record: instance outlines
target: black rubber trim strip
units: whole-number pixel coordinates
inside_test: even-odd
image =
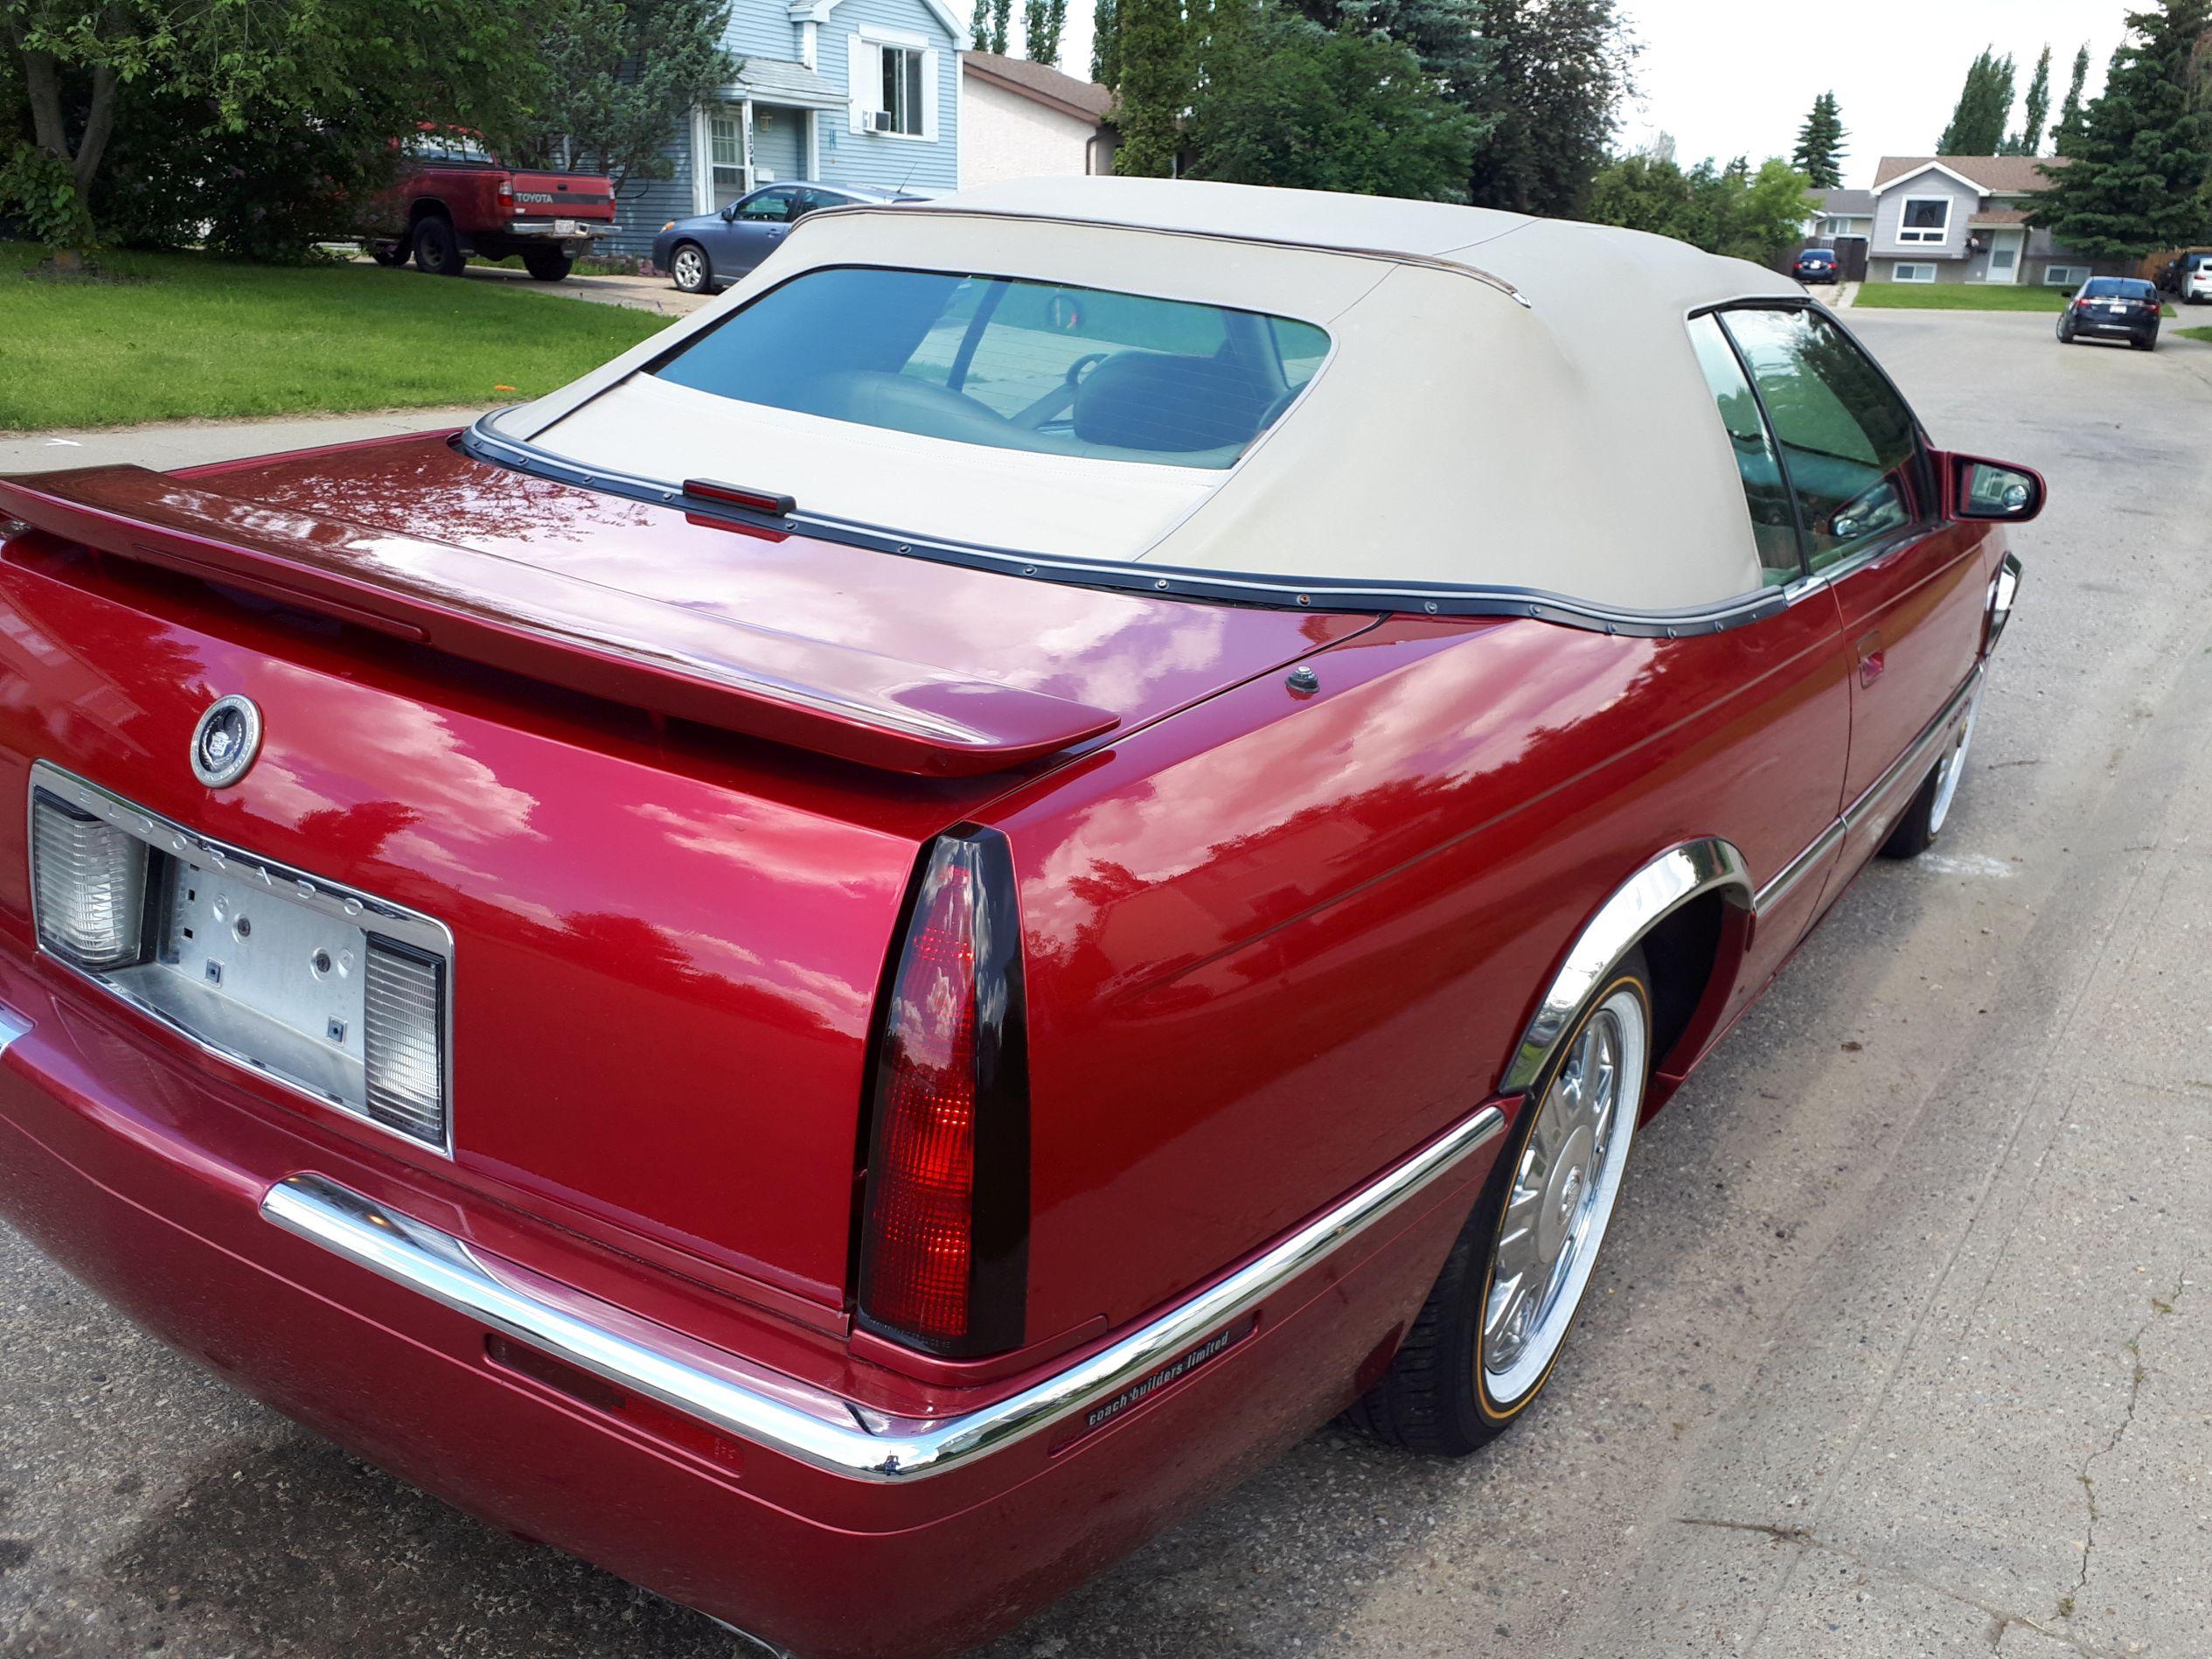
[[[1728,631],[1781,613],[1788,603],[1783,589],[1763,589],[1712,607],[1672,612],[1613,610],[1537,589],[1410,582],[1377,585],[1347,580],[1232,573],[1172,567],[1082,561],[982,546],[899,536],[864,525],[811,512],[778,518],[685,495],[678,486],[556,458],[526,444],[490,434],[484,424],[503,411],[494,411],[459,435],[458,444],[472,459],[527,474],[764,530],[801,533],[878,552],[1089,588],[1287,610],[1360,614],[1384,613],[1532,619],[1631,638],[1679,638]]]

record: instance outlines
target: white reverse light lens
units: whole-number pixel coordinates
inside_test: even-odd
[[[435,1146],[443,1146],[446,1137],[442,1060],[443,964],[436,958],[372,937],[367,948],[364,1032],[367,1114],[377,1121]]]
[[[75,812],[41,792],[34,800],[33,870],[38,935],[45,946],[84,968],[108,969],[134,961],[140,956],[148,861],[146,844],[113,825]]]

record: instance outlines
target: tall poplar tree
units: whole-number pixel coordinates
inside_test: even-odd
[[[2050,172],[2051,185],[2036,199],[2032,222],[2065,245],[2104,260],[2125,258],[2203,240],[2212,226],[2212,97],[2208,95],[2204,59],[2212,27],[2212,0],[2161,0],[2153,8],[2127,14],[2128,35],[2116,54],[2103,93],[2089,106],[2068,167]]]
[[[1116,31],[1119,63],[1116,120],[1122,137],[1115,159],[1115,171],[1126,176],[1169,177],[1177,172],[1182,119],[1189,105],[1193,80],[1188,39],[1181,0],[1116,0]]]
[[[1121,74],[1116,0],[1095,0],[1090,78],[1094,83],[1110,88],[1117,87]]]
[[[1993,48],[1985,48],[1970,66],[1951,122],[1937,142],[1936,154],[1960,156],[1992,156],[2000,152],[2014,97],[2014,65],[2011,56],[1997,57]]]
[[[2024,101],[2022,129],[2007,143],[2005,154],[2033,157],[2040,153],[2049,109],[2051,50],[2047,44],[2042,51]]]
[[[1024,56],[1029,60],[1056,66],[1059,59],[1061,41],[1066,21],[1068,0],[1024,0]]]
[[[1842,185],[1841,161],[1847,133],[1840,122],[1839,107],[1833,91],[1818,95],[1800,131],[1791,159],[1795,168],[1807,178],[1814,189],[1828,189]]]
[[[2055,155],[2069,157],[2074,153],[2072,146],[2079,142],[2084,120],[2083,92],[2090,59],[2089,45],[2085,42],[2078,50],[2072,66],[2069,86],[2062,108],[2060,117],[2053,130],[2053,148]]]
[[[975,44],[978,49],[1000,55],[1007,52],[1011,0],[981,0],[975,11]]]

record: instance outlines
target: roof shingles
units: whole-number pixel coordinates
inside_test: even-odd
[[[1065,73],[1047,65],[987,52],[971,51],[962,53],[963,68],[984,80],[1065,113],[1102,122],[1108,120],[1115,96],[1109,89]]]
[[[2032,194],[2048,188],[2050,182],[2042,169],[2064,167],[2067,158],[2056,157],[1942,156],[1938,157],[1884,157],[1880,160],[1875,182],[1875,191],[1932,164],[1939,164],[1979,185],[1987,194]]]

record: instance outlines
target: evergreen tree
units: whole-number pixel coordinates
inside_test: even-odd
[[[1122,140],[1115,159],[1115,171],[1122,175],[1169,177],[1178,171],[1181,122],[1189,103],[1193,80],[1186,23],[1180,0],[1116,0],[1116,34],[1119,59],[1116,119]]]
[[[1481,0],[1286,0],[1295,10],[1325,28],[1379,35],[1413,49],[1422,68],[1454,101],[1468,104],[1483,79],[1490,61],[1482,35]]]
[[[1068,0],[1024,0],[1024,56],[1033,61],[1056,66],[1059,59],[1061,40],[1066,20]]]
[[[1480,0],[1478,12],[1487,61],[1463,101],[1488,129],[1476,148],[1468,197],[1475,205],[1553,216],[1572,216],[1582,208],[1618,123],[1620,104],[1633,93],[1631,68],[1637,46],[1613,0]]]
[[[1798,171],[1805,175],[1815,189],[1837,188],[1842,185],[1841,160],[1847,132],[1841,125],[1836,97],[1831,90],[1818,95],[1800,131],[1791,160]]]
[[[1120,77],[1120,60],[1116,0],[1095,0],[1090,77],[1094,83],[1110,88],[1117,87]]]
[[[2020,133],[2007,141],[2004,154],[2032,157],[2040,153],[2049,106],[2051,51],[2047,44],[2039,58],[2023,106],[2023,127]]]
[[[2083,96],[2090,59],[2089,45],[2085,42],[2079,49],[2073,64],[2069,86],[2062,105],[2060,118],[2053,130],[2053,148],[2055,154],[2069,157],[2074,152],[2072,147],[2080,139],[2084,116]]]
[[[975,43],[977,49],[1001,55],[1007,52],[1010,7],[1011,0],[981,0],[975,12]]]
[[[2014,64],[2010,55],[2000,59],[1991,48],[1986,48],[1970,67],[1951,122],[1937,142],[1936,154],[1955,156],[1992,156],[2000,152],[2014,96]]]
[[[2153,8],[2127,14],[2128,36],[2116,53],[2104,91],[2088,108],[2068,167],[2051,172],[2052,184],[2035,203],[2033,224],[2051,231],[2057,241],[2100,259],[2121,259],[2202,240],[2212,225],[2212,104],[2201,58],[2212,29],[2212,0],[2160,0]]]

